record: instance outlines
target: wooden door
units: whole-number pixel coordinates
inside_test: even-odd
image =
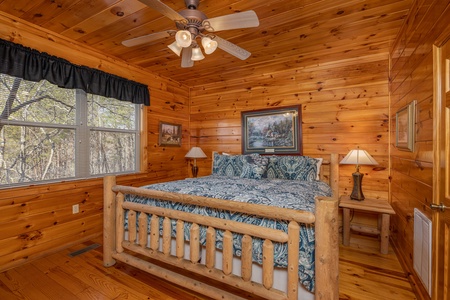
[[[448,40],[440,46],[434,48],[434,79],[435,83],[434,92],[434,150],[433,191],[434,191],[432,208],[433,208],[433,280],[432,299],[450,299],[450,189],[450,41]]]

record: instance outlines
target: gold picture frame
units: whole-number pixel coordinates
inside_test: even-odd
[[[400,150],[414,152],[415,134],[415,125],[416,103],[416,99],[396,112],[396,147]]]

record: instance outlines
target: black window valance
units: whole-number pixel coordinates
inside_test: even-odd
[[[95,69],[84,66],[75,65],[64,59],[53,56],[24,46],[0,39],[0,73],[7,74],[11,76],[23,78],[23,79],[36,82],[44,79],[62,88],[77,89],[81,89],[88,93],[114,98],[119,100],[128,101],[138,104],[150,105],[150,98],[148,86],[143,84],[114,75]]]

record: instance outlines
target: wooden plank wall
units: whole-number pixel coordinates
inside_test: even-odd
[[[392,179],[391,190],[391,202],[397,214],[392,220],[392,238],[394,245],[408,270],[412,275],[411,279],[416,283],[424,299],[429,299],[413,269],[413,252],[414,208],[418,208],[431,219],[431,212],[429,208],[433,195],[432,187],[433,151],[433,55],[432,50],[433,44],[442,32],[450,29],[450,1],[423,0],[425,1],[415,1],[408,17],[391,50],[390,58],[391,62],[390,78],[391,106],[391,174]],[[398,110],[408,104],[417,99],[416,122],[415,126],[416,140],[413,152],[399,151],[395,146],[395,115]]]
[[[0,12],[0,38],[22,44],[47,53],[64,58],[74,63],[95,68],[149,85],[151,96],[151,106],[145,109],[148,127],[144,133],[147,140],[144,144],[143,153],[144,163],[141,174],[119,177],[119,183],[141,185],[149,183],[183,178],[188,176],[187,162],[184,157],[189,149],[188,128],[189,124],[188,107],[188,88],[168,79],[159,77],[103,55],[83,45],[69,41],[62,37],[43,31],[32,25],[26,24]],[[101,234],[103,216],[102,183],[101,178],[60,183],[5,189],[0,190],[0,271],[7,269],[57,250]],[[184,137],[182,147],[163,148],[158,146],[159,121],[181,124]],[[80,205],[80,214],[72,214],[72,207],[75,203]]]
[[[388,53],[364,57],[348,61],[337,61],[321,65],[310,66],[299,70],[285,71],[267,74],[263,77],[247,77],[212,85],[205,85],[192,88],[190,102],[191,128],[191,144],[200,146],[207,154],[214,150],[241,154],[241,112],[243,111],[294,105],[302,105],[302,117],[303,149],[304,155],[329,158],[330,153],[339,153],[342,157],[357,146],[368,151],[379,162],[379,166],[364,166],[360,169],[364,174],[363,187],[366,197],[371,197],[388,199],[388,103]],[[355,171],[355,166],[343,165],[340,168],[340,194],[350,194],[353,184],[351,173]],[[210,169],[210,159],[200,161],[199,174],[207,174]]]

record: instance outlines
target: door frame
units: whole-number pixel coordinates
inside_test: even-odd
[[[445,93],[445,82],[441,79],[442,69],[442,58],[441,47],[447,43],[450,43],[450,32],[444,32],[436,41],[433,46],[433,135],[433,194],[432,203],[439,204],[445,196],[445,187],[444,182],[445,176],[444,172],[445,154],[441,151],[445,145],[445,131],[442,123],[446,121],[445,110],[442,110]],[[432,295],[432,300],[442,298],[442,292],[439,288],[444,278],[440,277],[438,265],[442,263],[440,260],[444,256],[443,249],[440,245],[439,239],[442,228],[439,227],[441,214],[437,211],[433,211],[432,214]]]

